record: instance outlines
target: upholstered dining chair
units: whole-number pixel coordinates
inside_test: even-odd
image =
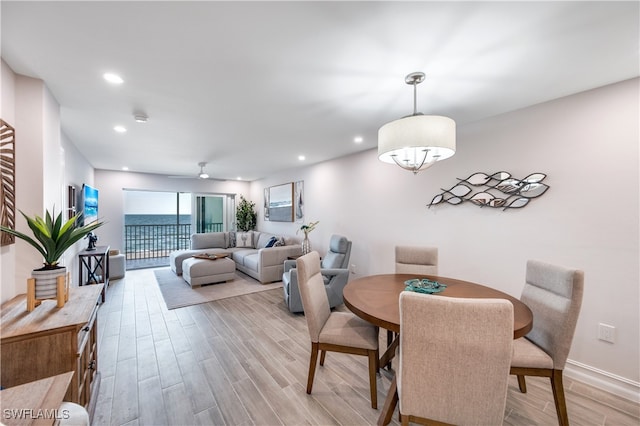
[[[563,371],[570,349],[583,298],[584,275],[583,271],[550,264],[535,260],[528,260],[526,270],[526,282],[520,299],[532,310],[534,320],[532,329],[525,337],[515,340],[511,366],[511,374],[517,375],[520,392],[526,393],[525,376],[542,376],[550,379],[559,424],[564,426],[569,424],[562,379]]]
[[[428,275],[437,275],[438,271],[438,249],[434,247],[402,246],[395,246],[395,273]]]
[[[472,299],[435,296],[404,291],[400,297],[400,358],[396,378],[400,417],[403,425],[413,422],[428,424],[439,423],[462,425],[501,425],[504,417],[513,339],[513,304],[505,299]]]
[[[332,235],[329,244],[329,248],[321,263],[321,273],[331,309],[343,303],[343,290],[349,279],[349,265],[352,242],[343,236],[337,235]],[[284,263],[283,284],[284,300],[290,312],[294,313],[303,312],[303,308],[300,296],[298,281],[298,272],[296,268],[295,260],[286,260]]]
[[[395,273],[400,274],[435,275],[438,273],[438,248],[425,246],[395,246]],[[387,330],[387,346],[390,346],[395,336],[392,331]],[[386,367],[391,368],[390,362]]]
[[[311,394],[319,351],[320,353],[320,366],[324,365],[325,357],[327,351],[347,353],[357,355],[363,355],[368,357],[371,404],[372,408],[377,409],[377,388],[376,377],[378,369],[378,328],[349,312],[331,312],[321,272],[319,256],[317,252],[312,252],[297,259],[298,282],[311,342],[311,353],[306,393]]]

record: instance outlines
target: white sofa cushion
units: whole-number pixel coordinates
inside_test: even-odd
[[[255,244],[255,249],[265,248],[270,241],[274,236],[277,240],[277,236],[274,235],[269,233],[261,232],[260,232],[257,240]],[[255,233],[254,236],[258,234],[259,233]]]
[[[228,233],[224,232],[212,232],[210,233],[197,233],[191,235],[191,250],[213,248],[228,248]]]

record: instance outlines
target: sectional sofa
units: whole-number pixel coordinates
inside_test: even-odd
[[[245,233],[239,232],[219,232],[192,234],[191,238],[190,249],[174,251],[170,255],[170,266],[172,271],[178,275],[182,275],[182,262],[195,254],[206,253],[212,254],[223,253],[228,253],[230,258],[235,262],[236,269],[254,278],[264,284],[272,282],[281,281],[284,269],[284,261],[293,256],[301,256],[301,244],[296,238],[276,235],[258,231],[250,231]]]

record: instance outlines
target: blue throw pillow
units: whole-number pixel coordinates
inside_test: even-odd
[[[276,242],[277,242],[277,238],[275,237],[271,237],[267,244],[266,243],[265,248],[269,248],[273,247]]]

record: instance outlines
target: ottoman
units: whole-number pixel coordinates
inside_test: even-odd
[[[198,287],[204,284],[208,284],[227,281],[235,278],[235,262],[228,258],[220,258],[215,260],[201,259],[192,257],[184,260],[182,266],[183,277],[193,288]]]
[[[117,254],[113,255],[109,254],[109,271],[110,279],[119,279],[125,276],[125,254]]]

